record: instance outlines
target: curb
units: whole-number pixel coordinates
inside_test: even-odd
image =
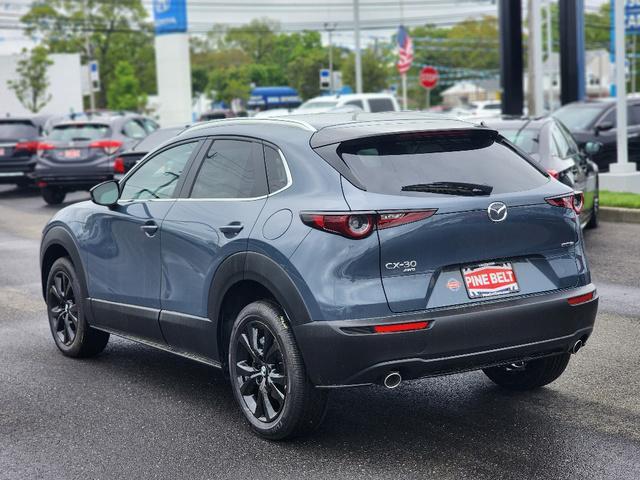
[[[600,220],[608,222],[636,223],[640,224],[640,209],[623,208],[615,207],[608,207],[600,206],[598,214]]]

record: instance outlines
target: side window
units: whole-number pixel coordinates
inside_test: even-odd
[[[138,121],[134,120],[130,120],[125,123],[123,127],[123,134],[130,138],[139,139],[146,137],[147,133],[145,129]]]
[[[181,175],[198,142],[191,142],[168,149],[149,159],[128,178],[122,189],[121,199],[125,200],[148,199],[171,198]]]
[[[363,110],[364,110],[364,106],[362,100],[352,100],[347,102],[343,105],[348,105],[355,106]]]
[[[143,124],[145,129],[148,133],[152,133],[153,132],[159,128],[158,124],[152,120],[147,118],[145,118],[141,120]]]
[[[628,125],[631,126],[639,125],[640,123],[640,105],[636,104],[633,104],[628,106]]]
[[[271,193],[277,192],[287,186],[288,180],[287,171],[279,152],[273,148],[265,145],[265,160],[267,175],[269,191]]]
[[[371,112],[381,112],[394,111],[394,105],[391,99],[387,98],[370,98],[368,100]]]
[[[191,194],[191,198],[232,198],[236,199],[260,197],[268,193],[267,181],[262,146],[255,142],[223,139],[214,141],[203,161],[195,180]]]

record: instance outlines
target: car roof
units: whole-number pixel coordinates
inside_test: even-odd
[[[309,134],[308,140],[314,148],[351,139],[371,136],[409,132],[483,128],[480,125],[443,115],[418,112],[391,112],[377,113],[355,112],[337,112],[335,113],[300,114],[271,118],[239,118],[215,120],[200,123],[188,129],[178,136],[183,138],[206,135],[229,134],[255,136],[256,127],[260,126],[259,130],[263,135],[267,135],[271,126],[273,130],[285,129],[281,135],[286,135],[291,129],[306,130]]]
[[[315,97],[308,100],[304,103],[312,103],[324,101],[333,101],[348,100],[357,99],[380,98],[394,98],[393,94],[387,93],[363,93],[361,94],[346,94],[324,95]]]
[[[548,115],[543,117],[534,117],[536,118],[527,117],[513,118],[505,117],[493,119],[485,119],[484,121],[487,126],[497,130],[510,128],[517,129],[523,128],[532,129],[540,129],[545,125],[556,120]]]

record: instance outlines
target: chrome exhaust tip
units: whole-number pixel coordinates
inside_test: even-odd
[[[402,378],[399,372],[390,372],[384,377],[383,384],[386,388],[391,389],[393,389],[399,386],[402,380]]]
[[[583,346],[584,345],[582,340],[577,340],[579,341],[576,341],[572,348],[571,347],[570,351],[572,354],[576,354]]]

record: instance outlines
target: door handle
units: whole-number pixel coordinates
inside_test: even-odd
[[[244,226],[241,222],[235,221],[227,225],[219,227],[219,230],[223,233],[227,235],[235,235],[239,233],[243,230]]]
[[[140,226],[140,228],[148,237],[152,237],[156,234],[158,230],[158,226],[155,222],[151,221],[150,221],[143,224],[145,225]]]

